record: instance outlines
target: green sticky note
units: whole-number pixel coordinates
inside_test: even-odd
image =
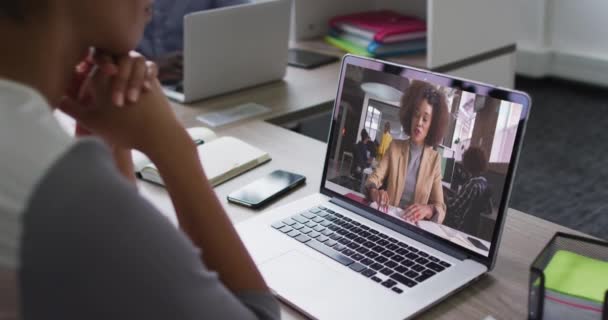
[[[608,262],[595,259],[564,250],[559,250],[554,255],[544,271],[546,288],[552,290],[568,295],[598,302],[603,303],[605,294],[608,289]]]

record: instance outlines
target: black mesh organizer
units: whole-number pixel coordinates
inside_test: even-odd
[[[551,320],[546,315],[547,311],[546,308],[545,287],[546,279],[544,271],[553,257],[559,250],[563,250],[571,252],[594,259],[604,261],[608,261],[608,242],[557,232],[554,236],[537,257],[534,261],[530,268],[528,310],[528,319],[532,320],[541,319]],[[608,287],[604,295],[604,301],[599,307],[593,308],[587,308],[587,310],[595,310],[597,317],[596,319],[608,320]],[[601,312],[597,309],[601,307]],[[608,273],[604,276],[608,277]]]

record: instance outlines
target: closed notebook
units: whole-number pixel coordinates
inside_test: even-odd
[[[203,168],[208,179],[212,186],[216,186],[241,174],[271,160],[271,158],[269,154],[239,139],[232,137],[222,137],[218,138],[211,133],[203,137],[199,136],[193,137],[198,145],[198,152]],[[134,155],[134,159],[136,175],[142,179],[151,182],[162,185],[164,184],[156,167],[144,156],[140,153]]]
[[[418,18],[402,15],[393,11],[387,10],[373,11],[334,17],[330,21],[330,27],[337,28],[368,38],[373,37],[374,40],[380,42],[388,42],[403,41],[402,37],[407,34],[418,33],[416,36],[421,32],[426,32],[426,22]]]
[[[423,51],[426,50],[426,38],[424,37],[413,40],[393,43],[382,43],[372,40],[371,41],[366,39],[338,29],[330,29],[330,36],[339,39],[341,39],[361,48],[366,48],[367,51],[373,55],[394,54],[392,55],[410,53]]]
[[[342,37],[326,36],[325,41],[330,44],[349,53],[369,57],[387,57],[424,52],[426,49],[426,40],[418,40],[410,42],[398,43],[387,45],[373,43],[367,47],[363,47]]]

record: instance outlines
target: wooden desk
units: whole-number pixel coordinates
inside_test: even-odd
[[[313,70],[307,70],[289,67],[283,80],[265,84],[233,93],[215,97],[185,106],[177,104],[175,109],[178,116],[187,127],[203,125],[196,118],[196,116],[250,102],[254,102],[271,108],[271,112],[249,120],[266,120],[291,114],[295,119],[316,113],[315,107],[334,99],[336,95],[340,64],[336,62]],[[213,130],[221,133],[225,129],[241,125],[242,122],[223,127],[219,130]]]
[[[248,102],[256,102],[271,108],[273,112],[248,120],[214,129],[220,135],[235,136],[270,153],[272,161],[215,188],[216,193],[233,222],[237,223],[262,213],[227,203],[226,196],[232,191],[277,169],[290,170],[307,176],[307,184],[271,205],[268,210],[318,191],[320,183],[326,149],[326,144],[262,121],[280,116],[298,118],[315,112],[315,106],[333,100],[336,94],[339,69],[339,62],[310,71],[301,69],[289,68],[284,80],[203,101],[189,106],[175,105],[175,111],[182,122],[188,127],[203,125],[194,118],[200,114]],[[481,319],[488,315],[501,319],[526,319],[528,269],[533,260],[556,231],[579,233],[574,231],[514,210],[509,209],[496,268],[477,282],[422,314],[422,319]],[[140,191],[175,223],[175,214],[170,201],[164,188],[139,181]],[[283,304],[284,319],[299,319],[304,318],[298,313]]]
[[[420,318],[427,319],[481,319],[488,315],[492,315],[497,319],[526,319],[528,269],[533,260],[556,231],[561,231],[580,234],[574,231],[520,212],[509,209],[496,268],[490,273],[471,285],[424,313]],[[326,144],[261,121],[251,121],[242,125],[220,130],[220,134],[236,136],[269,152],[273,158],[271,162],[219,186],[215,189],[231,219],[235,223],[262,213],[230,204],[225,200],[227,194],[243,184],[250,182],[277,168],[291,170],[306,175],[308,184],[269,207],[273,208],[318,191],[322,170],[322,160],[325,156]],[[140,182],[141,192],[174,221],[174,212],[164,189],[144,182]],[[282,310],[284,319],[304,319],[301,315],[283,304]]]

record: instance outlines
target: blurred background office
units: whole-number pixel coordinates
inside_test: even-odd
[[[501,3],[494,1],[481,3],[466,1],[466,5],[476,5],[480,10],[461,11],[465,4],[455,3],[448,11],[449,2],[415,0],[406,2],[382,0],[375,0],[375,8],[386,8],[413,15],[435,23],[433,31],[429,29],[426,68],[442,71],[440,61],[454,61],[450,56],[467,50],[485,41],[484,50],[494,49],[499,45],[507,45],[509,41],[497,42],[499,38],[515,39],[516,47],[512,60],[505,63],[516,72],[513,79],[502,77],[507,69],[490,69],[467,73],[461,70],[445,72],[526,91],[532,96],[533,106],[511,200],[510,207],[608,240],[608,165],[606,165],[608,133],[608,36],[608,21],[604,18],[608,9],[608,2],[601,0],[519,0]],[[323,22],[338,14],[344,14],[369,9],[369,0],[350,0],[348,9],[340,8],[343,1],[295,0],[295,27],[291,36],[299,39],[312,37],[327,32]],[[329,113],[300,122],[299,131],[323,141],[327,136]],[[472,20],[475,24],[464,33],[466,12],[486,17]],[[391,132],[399,132],[399,127],[391,127]],[[514,34],[504,36],[507,29]],[[375,141],[376,132],[369,132]]]
[[[426,32],[426,51],[418,60],[417,66],[476,80],[527,91],[533,98],[533,107],[514,185],[510,206],[522,211],[608,240],[608,166],[604,163],[607,155],[608,121],[608,23],[604,16],[608,9],[608,2],[601,0],[550,0],[474,1],[459,2],[424,0],[294,0],[291,41],[318,39],[330,34],[329,20],[336,16],[368,10],[388,9],[419,18],[435,25]],[[179,1],[157,0],[157,11],[140,48],[148,57],[171,57],[180,51],[183,27],[178,21],[188,12],[249,2],[245,0],[183,0]],[[326,142],[332,102],[327,102],[322,112],[290,124],[294,130]],[[470,58],[479,58],[479,52],[496,54],[495,58],[463,67],[460,63]],[[368,131],[371,140],[380,145],[382,133],[380,128],[380,132]],[[391,123],[390,131],[396,139],[400,133],[398,123]]]
[[[608,9],[608,2],[600,0],[584,0],[575,2],[566,0],[542,1],[517,0],[522,23],[518,23],[518,45],[516,71],[519,76],[515,87],[530,93],[533,99],[533,107],[512,199],[513,207],[608,240],[608,168],[606,164],[608,132],[608,71],[608,21],[604,18]]]
[[[160,74],[161,80],[181,80],[182,76],[182,53],[183,49],[184,29],[183,19],[185,15],[195,12],[237,5],[253,2],[250,0],[155,0],[154,7],[154,11],[152,19],[146,28],[141,42],[137,50],[148,58],[156,61],[160,68]]]

